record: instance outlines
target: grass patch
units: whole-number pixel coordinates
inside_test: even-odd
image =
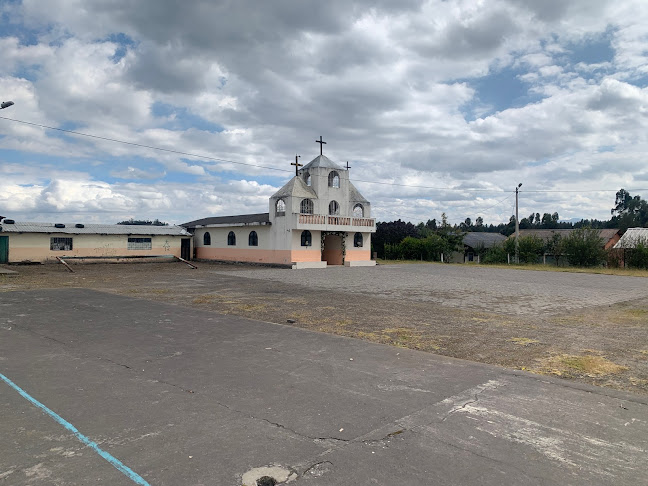
[[[628,368],[617,364],[609,360],[602,356],[592,355],[570,355],[564,354],[546,358],[542,364],[542,370],[546,372],[560,376],[567,375],[584,375],[590,377],[600,377],[619,373],[628,369]]]
[[[192,301],[192,303],[197,304],[210,304],[214,302],[215,298],[214,296],[210,295],[200,295],[202,296],[195,297]]]
[[[468,267],[515,269],[521,270],[540,271],[562,272],[575,273],[587,273],[648,278],[648,270],[638,269],[599,267],[586,268],[582,267],[561,266],[537,264],[482,264],[471,263]],[[434,262],[415,260],[394,260],[376,259],[377,263],[381,265],[410,264],[441,264],[441,262]]]
[[[532,345],[537,344],[540,342],[539,341],[535,339],[525,338],[509,338],[508,341],[520,346],[526,347]]]
[[[642,309],[629,309],[624,312],[626,316],[634,319],[644,319],[648,318],[648,310]]]

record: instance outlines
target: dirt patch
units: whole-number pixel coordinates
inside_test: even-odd
[[[0,293],[41,288],[79,287],[93,289],[146,300],[185,306],[283,324],[465,359],[558,376],[567,379],[648,394],[648,302],[643,299],[561,313],[539,312],[534,315],[490,312],[486,309],[454,308],[427,302],[386,295],[371,296],[371,282],[361,291],[344,289],[326,290],[300,285],[243,277],[241,271],[255,271],[253,266],[198,263],[199,269],[194,270],[181,263],[139,263],[135,264],[73,264],[75,273],[68,273],[63,266],[49,265],[17,268],[19,275],[0,279]]]

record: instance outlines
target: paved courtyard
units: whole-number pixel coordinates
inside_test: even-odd
[[[458,265],[403,264],[361,268],[330,267],[324,270],[287,271],[283,269],[266,269],[256,268],[238,272],[238,276],[285,283],[305,288],[341,291],[401,300],[414,300],[449,307],[478,310],[506,314],[535,315],[542,313],[557,313],[648,297],[648,280],[641,278],[595,274],[531,271]]]
[[[645,397],[467,361],[227,315],[204,309],[77,288],[0,292],[0,448],[0,485],[201,485],[250,486],[264,472],[299,485],[522,485],[636,485],[646,483],[645,460],[648,449],[648,402]],[[252,279],[223,278],[224,290]],[[187,277],[210,280],[211,276],[188,272]],[[165,279],[179,270],[170,266]]]

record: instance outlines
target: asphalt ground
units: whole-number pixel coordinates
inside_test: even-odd
[[[240,485],[247,472],[265,466],[280,466],[294,484],[323,485],[599,485],[646,485],[645,461],[648,447],[648,400],[644,397],[512,370],[192,308],[79,289],[4,292],[0,298],[0,484],[15,485],[137,484],[168,485]]]

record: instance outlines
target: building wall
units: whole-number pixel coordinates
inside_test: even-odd
[[[41,262],[56,261],[56,257],[89,256],[95,257],[102,256],[108,257],[125,256],[140,256],[149,255],[153,256],[166,255],[181,256],[181,236],[169,235],[162,236],[132,235],[132,237],[145,238],[151,237],[152,248],[148,250],[128,250],[128,235],[69,234],[59,233],[3,233],[3,236],[9,236],[9,262],[14,263],[24,261],[37,261]],[[73,238],[72,250],[50,250],[50,241],[51,237],[62,238]]]
[[[196,258],[200,259],[262,263],[283,264],[289,265],[292,261],[290,245],[286,241],[291,235],[284,230],[281,223],[276,225],[250,225],[196,228],[194,235],[194,243]],[[256,231],[258,239],[258,246],[249,246],[249,236],[251,231]],[[236,245],[232,246],[227,244],[227,238],[230,231],[233,231],[236,237]],[[210,232],[211,245],[204,245],[204,236],[206,232]]]

